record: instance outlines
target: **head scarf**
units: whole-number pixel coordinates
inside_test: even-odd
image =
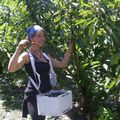
[[[38,25],[34,25],[34,26],[28,28],[26,32],[27,32],[28,38],[29,40],[35,36],[38,31],[42,31],[45,32],[43,28]]]

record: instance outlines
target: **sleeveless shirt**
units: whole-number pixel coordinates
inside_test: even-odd
[[[47,60],[47,62],[43,62],[38,59],[34,54],[32,54],[34,58],[36,70],[39,75],[40,73],[40,78],[41,82],[40,89],[39,87],[40,92],[44,93],[50,91],[52,88],[50,81],[50,77],[49,75],[50,69],[49,60],[45,59]],[[28,78],[28,83],[26,88],[25,91],[26,96],[30,96],[38,94],[38,92],[31,82],[30,81]],[[27,64],[25,64],[25,69],[29,76],[32,77],[32,78],[37,85],[38,83],[38,81],[35,76],[32,69],[31,63],[30,62]]]

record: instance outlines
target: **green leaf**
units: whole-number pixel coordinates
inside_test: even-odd
[[[91,62],[91,64],[92,68],[96,68],[100,66],[100,61],[95,61]]]
[[[89,26],[91,24],[97,20],[97,18],[94,18],[94,19],[86,22],[85,27]]]
[[[79,25],[85,22],[85,19],[82,19],[74,21],[77,23],[74,25]]]
[[[54,22],[56,22],[60,21],[61,17],[59,16],[57,16],[54,20]]]
[[[113,81],[109,84],[108,89],[111,89],[116,83],[116,81]]]
[[[118,63],[120,59],[120,53],[116,53],[115,55],[111,57],[110,62],[111,65],[114,65]]]
[[[98,64],[100,64],[100,61],[95,61],[91,62],[91,64],[92,66]]]
[[[117,71],[119,74],[120,70],[120,65],[118,66],[117,67]]]
[[[78,5],[78,3],[76,3],[72,2],[72,6],[73,4],[76,8]]]
[[[105,4],[109,4],[110,2],[113,3],[114,3],[115,0],[102,0]]]
[[[84,17],[93,13],[89,10],[80,10],[79,16],[80,14],[80,16],[84,16]]]

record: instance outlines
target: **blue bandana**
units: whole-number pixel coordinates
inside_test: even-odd
[[[39,25],[35,25],[33,26],[28,28],[26,32],[27,32],[28,38],[29,40],[35,36],[37,34],[35,33],[42,30],[43,31],[44,31],[43,28],[42,29]]]

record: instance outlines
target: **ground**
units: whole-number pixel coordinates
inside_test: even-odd
[[[21,111],[19,110],[9,110],[9,111],[5,109],[4,105],[3,107],[3,102],[5,101],[1,100],[0,101],[0,120],[22,120],[21,117]],[[61,118],[57,119],[56,119],[48,117],[47,116],[46,120],[72,120],[69,118],[65,115],[61,116]],[[31,120],[29,115],[27,119],[23,119],[26,120]]]

